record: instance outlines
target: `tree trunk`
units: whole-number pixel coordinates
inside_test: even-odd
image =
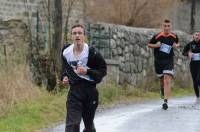
[[[54,27],[53,42],[52,46],[55,51],[54,50],[55,54],[54,52],[54,57],[57,69],[56,67],[57,72],[58,72],[60,67],[61,61],[60,53],[61,51],[62,34],[62,0],[56,0],[54,1],[55,7],[55,13],[53,23]]]
[[[61,51],[62,33],[62,0],[54,0],[53,11],[53,20],[52,18],[53,24],[53,30],[52,39],[53,37],[52,44],[52,49],[50,51],[50,62],[49,71],[49,75],[47,83],[47,90],[51,91],[52,90],[55,88],[57,80],[57,78],[60,78],[60,74],[61,60],[60,55]]]

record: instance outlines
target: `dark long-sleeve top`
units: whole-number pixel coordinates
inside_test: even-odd
[[[189,42],[184,48],[182,54],[182,55],[187,56],[188,56],[189,51],[193,53],[200,53],[200,41],[198,42],[197,42],[193,40],[194,41]],[[199,63],[200,61],[199,60],[195,60],[195,61],[192,59],[191,58],[191,63]]]
[[[70,46],[70,44],[68,44],[63,47],[62,52],[61,59],[62,57],[62,68],[61,79],[62,81],[64,77],[67,76],[69,80],[69,84],[71,85],[75,85],[80,83],[81,82],[87,83],[90,84],[96,84],[101,82],[103,77],[107,74],[107,66],[105,61],[101,54],[94,49],[96,48],[90,47],[89,48],[89,52],[87,66],[90,68],[88,69],[87,70],[87,74],[93,78],[95,80],[93,81],[89,81],[82,78],[77,75],[67,61],[67,60],[63,55],[64,50]]]
[[[184,56],[188,56],[188,52],[191,51],[193,53],[200,53],[200,41],[198,42],[192,41],[188,43],[184,48],[182,53]]]

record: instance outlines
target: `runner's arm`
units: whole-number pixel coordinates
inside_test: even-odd
[[[188,54],[190,50],[190,44],[187,44],[184,48],[182,54],[182,55],[187,56],[188,56]]]
[[[160,42],[155,43],[157,44],[148,43],[148,47],[151,48],[159,48],[161,44]]]
[[[177,35],[176,36],[175,41],[172,46],[174,47],[172,48],[176,48],[175,49],[180,47],[179,39]]]
[[[68,47],[69,47],[70,44],[65,44],[62,49],[61,52],[61,68],[60,75],[60,79],[62,82],[64,78],[67,77],[67,70],[64,63],[65,63],[66,60],[63,55],[63,51]]]
[[[96,67],[94,68],[87,69],[87,74],[91,76],[93,79],[94,77],[95,83],[100,83],[102,79],[107,73],[107,66],[105,61],[99,52],[98,54],[97,52],[95,59],[95,63]]]
[[[161,42],[156,39],[156,35],[154,35],[149,42],[148,45],[149,48],[159,48],[161,44]]]

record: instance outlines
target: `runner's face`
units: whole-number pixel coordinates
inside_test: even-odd
[[[195,42],[196,40],[196,42],[200,41],[200,32],[196,32],[193,36]]]
[[[81,27],[77,27],[73,28],[71,33],[72,37],[73,43],[79,45],[83,44],[85,39],[84,29]]]
[[[170,33],[171,29],[171,24],[169,23],[163,23],[163,27],[162,25],[164,33],[166,34]]]

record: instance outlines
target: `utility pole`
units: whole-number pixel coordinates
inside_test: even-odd
[[[196,0],[191,0],[191,19],[190,28],[190,32],[193,33],[194,31],[195,22],[195,18],[196,10],[195,12],[196,8]]]
[[[51,48],[52,50],[51,41],[51,5],[50,0],[48,0],[48,38],[49,52],[50,57],[51,55]]]

